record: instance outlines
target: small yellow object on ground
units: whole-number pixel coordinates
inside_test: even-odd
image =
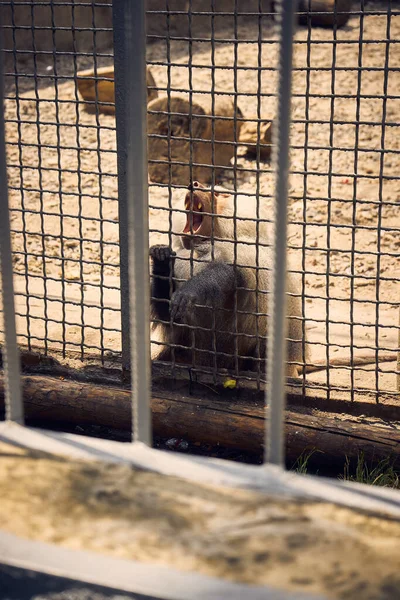
[[[226,379],[223,385],[224,388],[233,389],[236,387],[236,380],[232,379]]]

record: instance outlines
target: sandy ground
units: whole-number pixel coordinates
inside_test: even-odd
[[[27,538],[58,544],[73,549],[84,549],[107,554],[111,556],[167,565],[186,570],[254,584],[268,584],[279,588],[324,594],[329,598],[353,600],[393,600],[400,595],[399,566],[400,523],[396,520],[358,512],[326,503],[299,502],[276,496],[269,497],[257,493],[198,485],[175,478],[138,471],[126,466],[76,462],[32,453],[2,443],[0,447],[0,483],[2,492],[1,529]]]
[[[329,343],[329,356],[348,356],[350,343],[363,348],[396,348],[399,318],[400,240],[399,120],[400,52],[396,43],[388,47],[389,75],[384,77],[385,54],[386,20],[385,16],[366,16],[363,29],[364,42],[361,57],[363,70],[358,78],[360,24],[357,15],[337,35],[340,44],[332,45],[333,30],[312,29],[309,56],[307,50],[308,29],[300,27],[296,35],[294,65],[293,86],[292,164],[289,241],[291,259],[295,269],[304,268],[304,305],[310,341],[319,342],[311,351],[315,359],[326,355],[325,344]],[[56,89],[51,79],[41,79],[39,89],[32,88],[32,80],[20,77],[20,101],[6,100],[9,177],[18,296],[19,326],[22,341],[26,344],[28,335],[35,346],[77,351],[83,356],[101,350],[103,356],[120,352],[118,211],[117,198],[115,117],[89,114],[82,105],[76,106],[77,92],[72,79],[60,79]],[[265,24],[260,58],[255,44],[240,42],[237,47],[237,78],[229,67],[234,64],[235,52],[233,43],[215,43],[215,89],[229,94],[238,86],[238,104],[248,118],[257,114],[257,99],[245,95],[257,91],[257,63],[268,69],[275,66],[277,48],[272,28]],[[225,169],[218,182],[227,187],[268,196],[260,201],[270,202],[273,180],[270,164],[253,161],[241,155],[236,161],[240,170]],[[396,392],[395,363],[389,363],[377,377],[373,371],[335,369],[330,375],[330,384]],[[195,101],[209,103],[212,79],[210,43],[194,42],[192,80]],[[168,189],[153,185],[150,189],[151,243],[164,239],[167,226]],[[173,65],[170,70],[171,87],[189,89],[188,43],[172,40],[170,50]],[[165,62],[168,50],[162,40],[148,47],[148,61]],[[262,70],[260,89],[265,94],[276,93],[276,73]],[[167,66],[150,66],[158,87],[165,88],[168,81]],[[58,75],[74,75],[73,60],[60,56],[56,66]],[[38,72],[51,77],[55,71],[52,57],[38,57]],[[263,97],[260,108],[262,117],[271,118],[275,112],[274,97]],[[239,38],[257,40],[258,28],[250,24],[239,28]],[[399,40],[400,16],[391,18],[390,39]],[[90,58],[77,57],[77,69],[94,66]],[[326,385],[325,372],[309,378]],[[369,3],[367,8],[386,8],[386,3]],[[334,51],[336,69],[333,83],[331,70]],[[112,59],[102,58],[97,64],[110,64]],[[309,126],[295,122],[309,117]],[[382,117],[385,110],[387,127],[382,128]],[[310,97],[307,108],[304,96],[307,89]],[[14,93],[9,77],[9,97]],[[357,89],[362,96],[357,108]],[[386,85],[387,101],[381,98]],[[386,151],[381,165],[382,146]],[[359,119],[359,127],[350,122]],[[384,177],[378,178],[382,166]]]

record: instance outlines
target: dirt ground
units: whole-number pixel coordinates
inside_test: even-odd
[[[293,81],[292,174],[290,182],[289,234],[290,256],[294,270],[305,269],[304,283],[305,313],[313,359],[326,355],[325,344],[329,344],[329,357],[349,356],[349,345],[365,350],[398,348],[399,305],[400,195],[399,165],[400,53],[397,43],[386,45],[387,20],[385,16],[365,16],[363,27],[363,43],[360,51],[360,19],[353,15],[347,26],[337,32],[338,44],[333,44],[332,29],[312,29],[307,47],[308,29],[299,26],[296,36]],[[6,107],[10,193],[19,318],[20,339],[26,344],[28,335],[35,346],[77,351],[84,357],[87,352],[118,353],[121,349],[119,313],[119,251],[115,117],[108,115],[92,115],[78,104],[72,57],[38,56],[37,72],[43,76],[36,91],[30,78],[18,77],[19,103],[14,101],[15,81],[9,76]],[[196,101],[209,103],[212,78],[211,61],[215,61],[215,89],[228,95],[238,88],[238,103],[246,117],[257,115],[257,99],[245,95],[256,91],[258,83],[257,64],[262,63],[260,90],[269,95],[261,99],[261,115],[268,120],[275,114],[276,73],[266,69],[276,66],[277,43],[271,23],[264,22],[261,56],[256,44],[243,41],[237,45],[237,72],[234,76],[235,44],[216,42],[213,58],[210,43],[200,42],[170,41],[170,84],[173,89],[189,89],[188,52],[192,53],[191,83]],[[274,181],[271,166],[239,155],[236,169],[226,169],[217,181],[225,187],[268,196],[260,201],[269,203]],[[336,369],[328,374],[331,388],[352,385],[356,389],[386,390],[396,396],[395,362],[382,365],[382,373],[376,374],[374,368],[349,370]],[[150,188],[150,244],[166,239],[169,189],[152,184]],[[166,88],[168,82],[167,47],[163,40],[148,46],[148,60],[158,87]],[[239,39],[258,40],[258,25],[239,26]],[[391,16],[390,38],[399,42],[400,16]],[[93,67],[93,57],[77,56],[76,69]],[[327,375],[322,372],[308,377],[326,387]],[[367,9],[387,9],[386,2],[370,2]],[[111,57],[98,59],[98,65],[111,64]],[[69,76],[54,85],[55,70],[58,76]],[[384,71],[385,59],[390,67],[387,78]],[[309,118],[308,126],[296,121]],[[29,70],[20,63],[19,73]],[[309,93],[308,107],[303,94]],[[337,67],[332,78],[332,63]],[[385,114],[386,128],[381,126]]]
[[[0,482],[2,493],[0,529],[23,537],[57,544],[73,549],[85,549],[117,557],[167,565],[181,569],[253,584],[268,584],[279,588],[326,595],[330,598],[353,600],[393,600],[400,595],[399,566],[400,523],[394,519],[358,512],[332,504],[293,500],[251,492],[193,484],[179,479],[136,470],[124,465],[106,465],[67,460],[26,451],[6,444],[0,444]]]

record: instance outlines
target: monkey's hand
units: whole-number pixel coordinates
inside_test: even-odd
[[[173,251],[169,246],[165,245],[155,245],[150,248],[149,252],[150,256],[153,260],[153,264],[160,263],[166,263],[172,258],[176,256],[176,252]]]
[[[171,302],[171,315],[172,321],[177,322],[187,322],[187,317],[194,308],[195,304],[197,300],[197,296],[194,292],[189,289],[182,288],[178,290],[172,295]]]
[[[170,276],[170,271],[173,270],[174,262],[174,258],[176,254],[169,246],[165,245],[155,245],[150,248],[149,253],[151,258],[153,262],[152,271],[153,275],[163,276],[168,277]]]

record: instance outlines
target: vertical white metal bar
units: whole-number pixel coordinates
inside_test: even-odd
[[[398,327],[399,325],[398,332],[398,344],[397,363],[397,372],[398,370],[397,377],[397,391],[400,392],[400,306],[399,308],[399,312]]]
[[[126,101],[125,74],[124,70],[126,60],[124,38],[124,2],[113,2],[114,65],[115,93],[116,131],[117,145],[118,199],[120,267],[120,286],[121,320],[122,367],[124,372],[130,371],[130,335],[129,290],[128,211],[127,178],[127,154]]]
[[[273,249],[273,274],[269,307],[267,384],[266,393],[266,400],[268,407],[266,450],[266,462],[284,466],[284,420],[285,398],[285,370],[287,325],[286,308],[286,262],[289,159],[289,146],[291,103],[292,56],[294,25],[294,14],[298,3],[291,0],[281,0],[276,3],[277,11],[277,20],[280,29],[279,54],[277,127],[275,128],[274,161],[276,175],[274,200],[275,218]]]
[[[145,0],[114,0],[113,5],[115,68],[116,123],[117,135],[119,181],[122,185],[124,209],[120,214],[120,219],[127,218],[127,243],[120,250],[128,250],[131,369],[133,416],[133,440],[150,445],[152,440],[151,429],[151,417],[149,397],[150,377],[149,276],[148,190],[147,151],[147,109]],[[121,289],[122,297],[125,290]],[[128,325],[123,322],[123,328]]]
[[[4,342],[2,350],[5,375],[5,395],[6,419],[14,422],[23,423],[24,419],[24,414],[21,389],[19,355],[17,343],[13,279],[13,264],[12,259],[8,197],[6,163],[3,96],[4,98],[3,79],[3,56],[1,52],[0,61],[0,192],[0,256],[4,334]]]

